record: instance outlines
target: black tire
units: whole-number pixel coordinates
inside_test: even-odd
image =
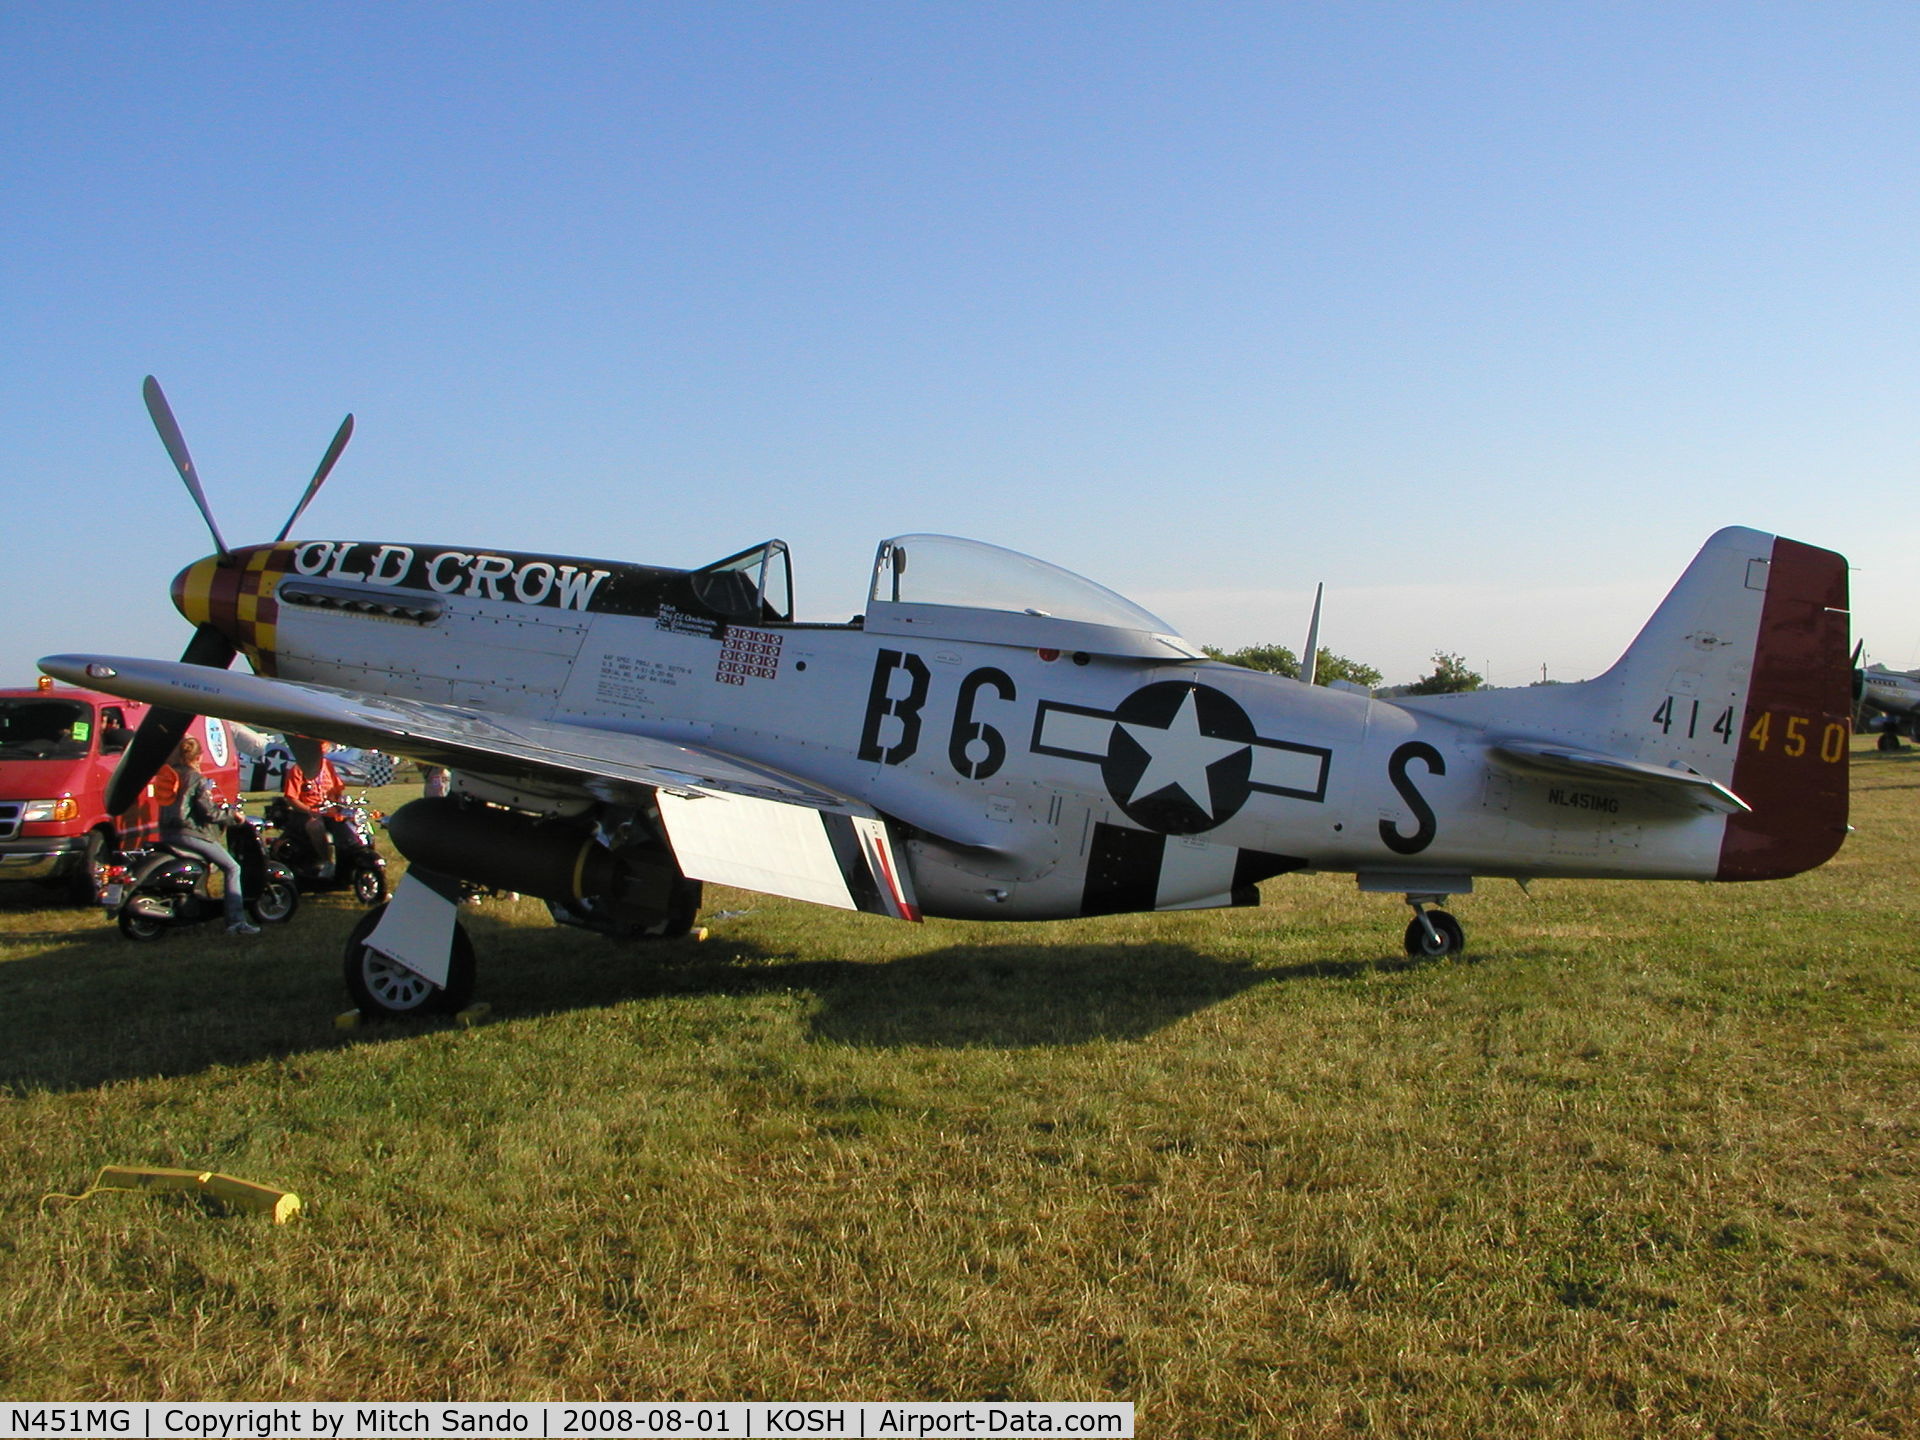
[[[389,897],[385,870],[375,865],[364,865],[356,868],[352,876],[352,891],[356,899],[365,906],[373,907],[381,904]]]
[[[129,905],[123,905],[117,916],[117,923],[122,935],[131,940],[149,942],[163,939],[169,927],[165,922],[146,916],[135,914]]]
[[[640,933],[642,939],[676,939],[686,936],[693,928],[703,901],[703,887],[702,882],[681,877],[674,880],[669,900],[667,915],[662,921],[644,928]]]
[[[1886,753],[1898,751],[1904,748],[1896,731],[1888,730],[1881,732],[1877,742],[1877,749],[1881,752]]]
[[[105,855],[116,847],[116,837],[104,829],[97,828],[88,832],[85,838],[77,870],[68,880],[68,894],[72,902],[78,905],[92,905],[98,902],[99,894],[96,879],[98,869]]]
[[[260,894],[247,902],[247,909],[255,921],[263,925],[285,923],[291,920],[298,909],[299,897],[297,886],[289,879],[282,877],[268,877]]]
[[[468,1007],[475,983],[475,960],[471,942],[463,925],[455,922],[447,986],[440,988],[364,944],[384,913],[384,905],[363,916],[350,934],[344,956],[344,981],[357,1009],[368,1018],[396,1018],[456,1012]]]
[[[1435,959],[1458,954],[1464,949],[1464,932],[1458,920],[1448,912],[1436,909],[1425,912],[1425,921],[1431,921],[1434,933],[1430,933],[1422,918],[1416,917],[1408,926],[1404,941],[1406,953],[1411,957],[1421,959]]]

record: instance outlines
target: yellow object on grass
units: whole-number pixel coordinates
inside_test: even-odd
[[[104,1165],[90,1188],[79,1195],[49,1195],[45,1199],[83,1200],[97,1193],[156,1191],[200,1193],[241,1208],[272,1216],[274,1223],[284,1224],[302,1209],[298,1194],[216,1172],[168,1168]]]

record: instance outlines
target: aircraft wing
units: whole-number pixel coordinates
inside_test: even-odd
[[[59,655],[41,660],[40,669],[70,683],[157,705],[380,750],[479,775],[568,787],[617,803],[633,803],[654,791],[683,872],[692,878],[904,918],[918,918],[916,903],[884,822],[863,802],[775,769],[667,739],[494,713],[468,707],[374,695],[175,662],[112,656]]]
[[[1499,765],[1519,773],[1605,785],[1633,787],[1706,812],[1725,814],[1750,813],[1751,807],[1723,785],[1704,775],[1550,742],[1508,738],[1489,747],[1489,757]]]

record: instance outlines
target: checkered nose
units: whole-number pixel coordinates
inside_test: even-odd
[[[274,669],[278,607],[273,595],[278,579],[290,570],[293,547],[286,543],[245,547],[231,552],[225,560],[213,555],[190,564],[173,579],[170,595],[177,610],[195,626],[210,625],[244,653],[257,673],[271,675]]]
[[[218,557],[206,557],[185,568],[174,577],[171,586],[171,599],[176,608],[188,621],[196,626],[211,621],[211,595],[219,567]]]

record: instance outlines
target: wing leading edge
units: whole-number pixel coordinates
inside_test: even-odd
[[[153,704],[395,753],[429,764],[493,777],[574,788],[597,799],[633,803],[653,795],[682,871],[690,878],[905,919],[920,918],[910,879],[884,820],[864,803],[784,772],[672,740],[480,711],[466,707],[361,694],[321,685],[131,657],[60,655],[41,660],[42,671],[73,684]]]

